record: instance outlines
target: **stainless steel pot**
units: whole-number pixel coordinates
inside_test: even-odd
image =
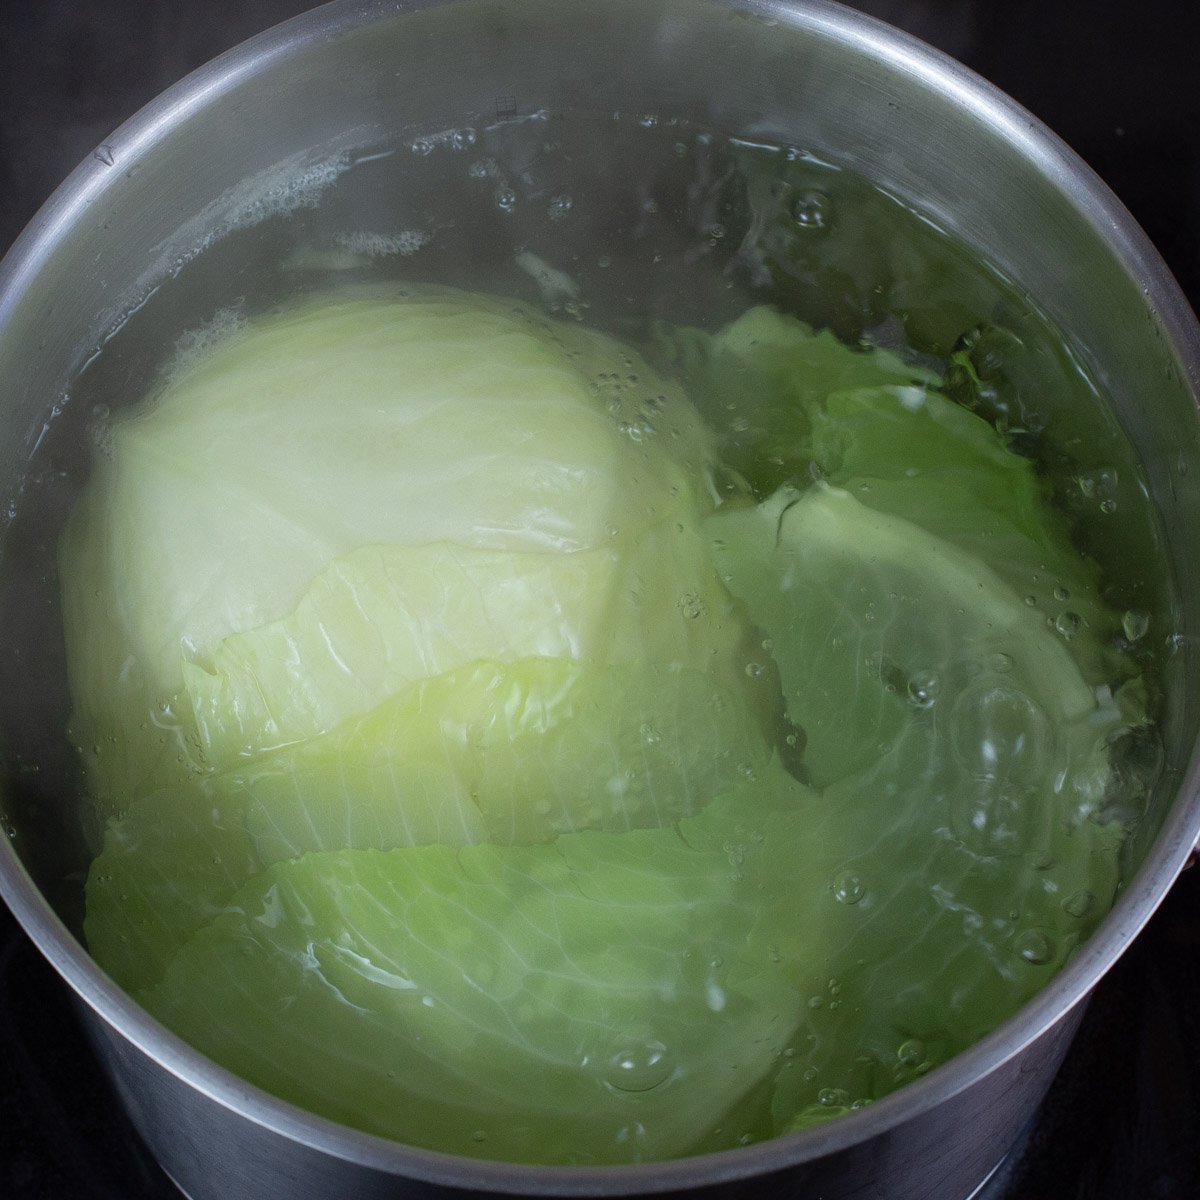
[[[1082,163],[1018,107],[950,61],[879,24],[819,0],[765,3],[508,0],[356,5],[344,0],[282,26],[224,56],[163,95],[96,149],[47,204],[0,267],[0,479],[15,496],[51,411],[87,359],[182,263],[260,213],[255,204],[301,205],[339,153],[519,111],[635,109],[692,120],[703,126],[827,150],[978,248],[1066,329],[1132,442],[1166,529],[1178,600],[1162,727],[1167,764],[1157,803],[1130,846],[1130,875],[1114,912],[1053,983],[1015,1017],[967,1053],[889,1098],[822,1128],[721,1155],[643,1167],[567,1170],[460,1160],[390,1144],[309,1116],[235,1079],[163,1030],[107,980],[70,931],[71,899],[60,885],[64,862],[79,845],[74,799],[9,779],[3,803],[15,839],[0,850],[0,885],[21,922],[79,996],[95,1042],[135,1122],[166,1168],[194,1200],[490,1194],[871,1197],[963,1200],[991,1173],[1046,1089],[1065,1051],[1088,993],[1149,917],[1195,843],[1200,824],[1195,745],[1200,724],[1196,637],[1200,629],[1200,331],[1171,278],[1132,220]],[[22,717],[9,702],[4,728]]]

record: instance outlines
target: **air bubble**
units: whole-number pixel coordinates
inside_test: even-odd
[[[1062,908],[1068,915],[1077,919],[1081,919],[1089,915],[1094,909],[1097,903],[1096,898],[1090,891],[1085,890],[1074,893],[1062,902]]]
[[[507,212],[511,212],[515,207],[517,199],[515,192],[510,189],[500,189],[496,194],[496,206],[503,211]]]
[[[923,709],[927,709],[933,706],[935,702],[940,683],[938,676],[930,672],[918,672],[909,679],[907,686],[907,693],[909,701],[917,707]]]
[[[1044,779],[1053,737],[1049,721],[1041,707],[1030,697],[1018,689],[983,676],[961,693],[954,707],[952,731],[954,752],[961,765],[976,779],[1009,781],[1037,785]]]
[[[819,232],[828,227],[831,214],[831,202],[826,194],[818,190],[806,190],[797,197],[792,206],[791,215],[797,226],[804,230]]]
[[[1038,931],[1032,930],[1021,935],[1017,945],[1018,953],[1023,960],[1032,965],[1044,965],[1050,962],[1054,956],[1054,945],[1045,935]]]
[[[924,1044],[919,1039],[910,1039],[901,1044],[897,1051],[897,1058],[900,1063],[907,1066],[915,1066],[923,1060],[926,1052]]]
[[[827,1107],[845,1107],[849,1105],[851,1099],[849,1093],[844,1089],[833,1087],[827,1087],[820,1090],[818,1094],[818,1104]]]
[[[1078,633],[1082,623],[1082,619],[1077,613],[1070,611],[1064,611],[1057,616],[1054,621],[1054,629],[1065,639],[1070,640]]]
[[[860,877],[849,870],[838,875],[833,882],[832,887],[834,898],[840,903],[848,905],[854,905],[858,903],[864,898],[866,889]]]

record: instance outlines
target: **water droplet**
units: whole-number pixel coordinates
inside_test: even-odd
[[[1070,595],[1069,591],[1066,587],[1060,586],[1055,588],[1053,594],[1056,600],[1061,601],[1065,601],[1069,599]]]
[[[107,144],[102,144],[94,150],[93,157],[108,167],[114,166],[115,158],[112,148]]]
[[[510,189],[504,188],[499,190],[496,194],[496,206],[503,211],[510,212],[515,208],[517,198],[515,193]]]
[[[477,1129],[472,1132],[472,1140],[477,1143],[480,1143],[486,1140],[486,1132],[481,1129]]]
[[[745,674],[752,678],[757,678],[761,676],[763,671],[762,665],[756,662],[748,662],[745,667]]]
[[[566,217],[573,205],[572,197],[566,194],[552,197],[548,209],[549,215],[552,220],[560,220]]]
[[[640,727],[640,732],[643,742],[648,745],[656,745],[661,743],[662,739],[661,733],[651,725],[647,723],[643,723]]]
[[[674,1060],[667,1048],[656,1038],[645,1038],[636,1037],[622,1039],[609,1057],[605,1067],[605,1082],[621,1092],[648,1092],[671,1078],[674,1068]]]
[[[918,672],[909,679],[907,686],[907,694],[910,701],[918,708],[925,709],[932,707],[936,700],[937,693],[940,683],[938,676],[931,672]]]
[[[846,1090],[834,1087],[827,1087],[820,1090],[818,1094],[818,1104],[827,1107],[841,1107],[848,1106],[850,1102],[850,1095]]]
[[[815,189],[802,192],[793,203],[791,213],[793,219],[799,228],[816,232],[820,232],[828,227],[831,215],[831,203],[827,194]]]
[[[910,1039],[901,1044],[897,1051],[897,1058],[902,1065],[915,1066],[923,1060],[926,1052],[924,1044],[919,1039]]]
[[[1123,615],[1122,622],[1123,630],[1128,641],[1135,642],[1142,638],[1148,631],[1150,618],[1147,613],[1137,610],[1129,610]]]
[[[1106,499],[1101,502],[1100,507],[1101,511],[1106,514],[1110,514],[1116,511],[1117,507],[1117,502],[1113,499]]]
[[[707,233],[709,237],[715,240],[719,240],[724,238],[726,234],[726,230],[724,225],[720,223],[714,223],[708,227]]]
[[[643,115],[639,119],[639,123],[642,127],[649,128],[653,128],[657,126],[659,118],[656,114],[648,113]]]
[[[414,155],[421,156],[428,156],[434,149],[435,144],[432,138],[422,137],[413,141],[411,145],[411,151]]]
[[[1057,616],[1054,621],[1054,628],[1063,638],[1069,640],[1077,634],[1082,624],[1081,617],[1076,613],[1069,611],[1064,611]]]
[[[1044,934],[1036,930],[1031,930],[1022,934],[1017,943],[1018,952],[1021,958],[1032,965],[1043,965],[1050,962],[1054,956],[1054,945]]]
[[[1077,919],[1082,919],[1092,912],[1096,904],[1096,898],[1090,891],[1084,890],[1067,897],[1062,903],[1062,908],[1069,915]]]
[[[1003,652],[996,652],[988,656],[986,663],[986,667],[993,672],[1002,674],[1010,671],[1013,665],[1013,660],[1011,656]]]
[[[832,883],[832,889],[835,900],[843,904],[854,905],[860,902],[865,894],[865,888],[860,877],[850,871],[845,871],[838,875]]]
[[[808,1001],[808,1007],[813,1010],[819,1010],[824,1004],[824,997],[820,995],[812,995]]]

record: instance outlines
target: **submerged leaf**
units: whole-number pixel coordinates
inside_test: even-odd
[[[622,830],[662,826],[700,810],[722,792],[754,776],[768,758],[756,720],[742,699],[702,672],[637,665],[602,667],[559,659],[523,659],[511,664],[482,662],[411,685],[369,713],[332,731],[218,774],[152,793],[111,823],[88,878],[86,931],[90,949],[106,970],[127,988],[155,981],[182,942],[220,912],[238,888],[275,862],[336,849],[536,842],[583,828]]]
[[[324,853],[273,867],[232,899],[229,912],[204,929],[175,957],[161,986],[140,996],[150,1011],[210,1055],[266,1089],[354,1127],[433,1149],[516,1161],[585,1164],[659,1159],[689,1152],[758,1086],[796,1027],[795,998],[782,971],[734,972],[757,907],[740,896],[724,852],[687,847],[671,828],[615,834],[581,833],[535,847],[470,846]],[[737,1124],[712,1146],[736,1143]]]

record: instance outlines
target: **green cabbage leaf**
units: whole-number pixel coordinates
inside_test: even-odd
[[[158,979],[173,955],[194,932],[219,915],[239,888],[277,862],[344,848],[386,850],[434,843],[454,847],[489,841],[501,844],[543,842],[575,829],[623,830],[665,826],[701,810],[717,796],[761,770],[769,755],[756,718],[740,697],[703,672],[640,665],[596,666],[564,659],[523,659],[507,665],[486,661],[411,684],[367,715],[346,722],[328,734],[249,760],[244,765],[150,793],[110,823],[88,879],[85,929],[91,951],[126,988],[144,987]]]
[[[794,1033],[798,1016],[792,972],[778,954],[768,954],[762,921],[789,928],[789,910],[767,911],[725,843],[757,825],[756,796],[802,810],[812,796],[774,775],[766,794],[748,786],[714,802],[694,846],[674,828],[569,834],[538,846],[436,845],[388,851],[341,850],[276,864],[236,894],[226,912],[195,935],[173,959],[162,984],[138,996],[148,1009],[194,1044],[260,1086],[335,1119],[375,1133],[449,1152],[522,1161],[581,1164],[651,1160],[735,1145],[743,1131],[760,1125],[771,1098],[763,1083]],[[824,940],[811,923],[805,933],[812,951]]]

